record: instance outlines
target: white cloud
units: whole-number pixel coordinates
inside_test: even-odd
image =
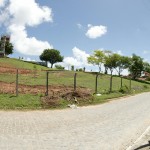
[[[0,7],[4,7],[6,2],[8,1],[6,0],[0,0]]]
[[[80,48],[75,47],[72,49],[74,57],[76,58],[79,63],[80,61],[83,65],[87,65],[88,64],[87,61],[87,57],[91,56],[84,51],[79,49]]]
[[[45,21],[52,21],[52,10],[49,8],[45,6],[41,7],[41,6],[34,1],[36,0],[24,0],[26,1],[18,0],[10,0],[9,11],[10,15],[13,16],[12,20],[13,24],[21,25],[25,25],[34,26],[40,24]]]
[[[52,9],[45,6],[38,6],[40,5],[34,1],[36,0],[25,0],[27,1],[19,0],[9,0],[9,1],[8,5],[6,5],[3,11],[3,13],[1,12],[0,17],[0,21],[1,25],[3,23],[6,27],[9,34],[10,32],[11,38],[11,42],[13,43],[14,47],[14,49],[21,53],[28,55],[37,55],[41,54],[44,49],[48,48],[52,48],[52,45],[50,44],[46,41],[42,41],[38,40],[34,37],[28,37],[26,27],[29,26],[33,27],[38,25],[44,22],[51,22],[53,21],[52,14]]]
[[[89,66],[89,64],[87,62],[87,57],[89,57],[89,53],[88,55],[85,51],[78,49],[80,48],[75,47],[72,49],[73,55],[73,57],[65,57],[63,61],[63,64],[65,67],[72,66],[72,65],[76,67],[82,67]]]
[[[89,38],[95,39],[102,36],[107,33],[107,27],[105,26],[99,25],[101,26],[93,26],[90,24],[88,24],[88,31],[86,32],[86,36]]]

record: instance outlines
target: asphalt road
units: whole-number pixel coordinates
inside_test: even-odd
[[[52,111],[48,110],[44,111],[0,111],[0,150],[124,150],[134,142],[145,130],[150,124],[150,93],[144,93],[138,95],[119,99],[100,105],[95,106],[83,107],[75,109],[57,110]]]

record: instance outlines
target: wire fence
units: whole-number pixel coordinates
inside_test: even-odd
[[[127,86],[126,87],[131,90],[131,80],[117,77],[115,76],[106,75],[95,73],[84,72],[64,71],[66,70],[60,71],[56,70],[48,71],[40,70],[32,69],[34,70],[20,69],[10,68],[4,67],[6,68],[1,68],[0,77],[0,92],[3,93],[10,93],[14,94],[18,97],[18,94],[27,94],[25,93],[35,94],[50,95],[48,94],[60,93],[66,91],[72,91],[83,90],[88,90],[92,93],[106,93],[114,91],[118,91],[123,87]]]

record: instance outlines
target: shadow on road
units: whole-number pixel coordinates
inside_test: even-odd
[[[150,141],[148,141],[148,144],[143,145],[133,150],[138,150],[148,147],[150,147]]]

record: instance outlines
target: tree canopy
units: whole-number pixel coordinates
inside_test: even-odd
[[[131,74],[133,79],[134,79],[139,76],[141,76],[141,72],[144,71],[144,63],[142,58],[141,57],[134,54],[133,53],[130,63],[129,70]]]
[[[101,50],[95,50],[93,55],[89,56],[88,59],[88,63],[90,64],[97,65],[99,68],[99,72],[101,72],[101,66],[104,62],[105,56],[104,52]]]
[[[117,70],[119,77],[121,74],[121,73],[123,70],[128,68],[130,64],[130,58],[126,56],[122,56],[118,54],[118,58],[119,58],[117,62],[117,66],[116,70]]]
[[[48,61],[49,63],[50,61],[51,67],[51,68],[54,66],[52,65],[58,62],[62,62],[63,60],[63,56],[61,56],[59,51],[55,49],[45,49],[41,55],[40,56],[40,60],[45,61],[46,61],[46,65]]]

